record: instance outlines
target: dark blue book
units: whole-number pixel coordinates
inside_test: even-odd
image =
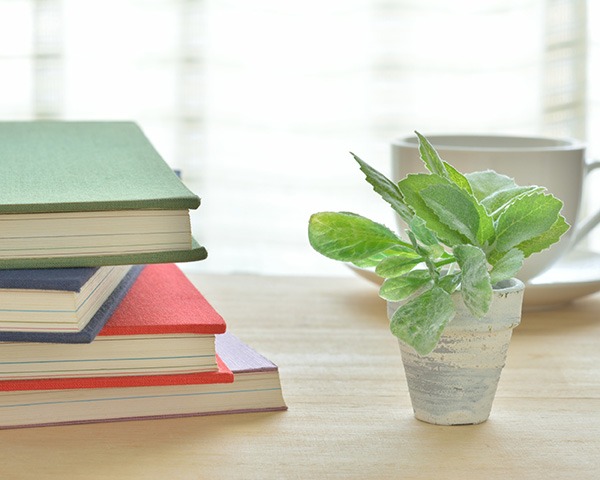
[[[53,290],[79,292],[91,278],[95,274],[100,270],[100,267],[89,267],[87,268],[63,268],[39,269],[0,270],[0,289]]]
[[[133,266],[111,266],[91,268],[43,269],[19,270],[0,270],[0,341],[11,342],[76,343],[90,343],[103,327],[144,268],[143,264]]]

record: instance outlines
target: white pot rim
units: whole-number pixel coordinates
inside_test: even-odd
[[[521,290],[525,288],[525,284],[517,278],[514,277],[507,280],[502,281],[493,286],[493,291],[500,294],[513,292]]]

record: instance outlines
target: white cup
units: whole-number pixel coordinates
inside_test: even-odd
[[[582,198],[584,178],[591,170],[600,166],[600,161],[587,162],[586,157],[586,147],[584,143],[570,139],[500,135],[464,135],[460,134],[432,135],[424,134],[439,153],[440,157],[464,173],[491,169],[513,178],[518,185],[537,185],[546,187],[548,191],[564,202],[562,213],[572,228],[558,242],[549,249],[528,258],[518,275],[519,279],[525,282],[540,274],[552,266],[560,257],[588,234],[600,221],[600,211],[583,220],[578,218]],[[410,173],[426,171],[418,151],[418,139],[415,135],[400,138],[392,142],[392,179],[397,182]],[[398,217],[398,223],[401,228],[405,227]]]

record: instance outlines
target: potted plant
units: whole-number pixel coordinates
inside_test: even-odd
[[[406,236],[401,236],[385,226],[357,214],[345,212],[322,212],[311,215],[308,232],[310,244],[318,252],[330,258],[373,270],[384,279],[378,294],[387,301],[391,332],[398,337],[415,417],[434,424],[470,424],[483,422],[488,418],[513,328],[519,325],[524,284],[515,278],[526,257],[548,248],[570,228],[561,214],[562,202],[538,186],[519,186],[510,178],[490,170],[463,174],[442,159],[424,136],[417,132],[420,155],[429,173],[410,174],[396,184],[353,154],[368,182],[406,224]]]

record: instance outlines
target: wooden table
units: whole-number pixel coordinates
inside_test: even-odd
[[[525,314],[521,325],[515,332],[490,420],[479,426],[443,427],[428,425],[413,418],[396,340],[388,331],[384,302],[377,297],[376,287],[361,278],[311,278],[199,275],[190,277],[228,321],[229,329],[279,365],[288,412],[281,412],[0,431],[0,479],[7,480],[26,478],[45,479],[286,479],[354,478],[359,479],[599,479],[600,471],[600,296],[587,297],[565,309]]]

